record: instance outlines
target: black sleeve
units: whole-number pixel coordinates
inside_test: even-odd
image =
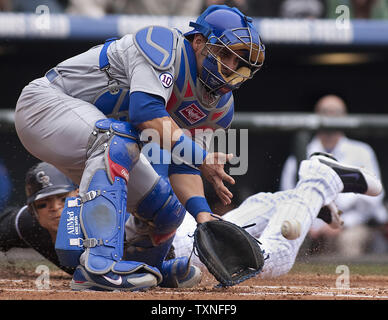
[[[45,228],[41,227],[36,218],[28,211],[28,207],[26,206],[21,209],[14,212],[3,219],[0,216],[0,227],[1,231],[0,240],[0,247],[3,247],[3,243],[5,244],[4,248],[8,250],[13,247],[31,247],[52,263],[64,271],[69,274],[73,274],[75,269],[66,267],[60,265],[58,257],[55,250],[55,246],[49,233]]]
[[[16,218],[22,211],[27,210],[27,206],[22,208],[12,207],[6,208],[0,215],[0,251],[7,251],[12,248],[15,247],[27,248],[29,246],[20,236],[17,231],[16,226]]]

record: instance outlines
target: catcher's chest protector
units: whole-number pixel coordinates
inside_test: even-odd
[[[199,83],[197,79],[196,62],[194,52],[190,44],[187,40],[182,40],[181,50],[177,52],[176,60],[175,81],[172,94],[166,106],[166,109],[175,122],[182,128],[188,129],[193,136],[196,129],[208,129],[215,130],[220,128],[224,129],[229,127],[233,119],[234,111],[234,102],[232,93],[230,92],[220,97],[215,106],[207,107],[201,103],[199,98],[200,94]]]

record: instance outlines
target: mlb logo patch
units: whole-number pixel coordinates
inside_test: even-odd
[[[165,72],[161,74],[160,73],[159,78],[162,84],[165,88],[169,88],[173,83],[173,77],[170,73],[166,72]]]
[[[178,111],[190,124],[193,124],[201,120],[206,117],[206,114],[193,103],[192,104]]]

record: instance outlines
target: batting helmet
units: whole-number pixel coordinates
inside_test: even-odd
[[[245,15],[236,8],[232,8],[225,5],[211,5],[198,18],[195,22],[189,22],[194,29],[184,35],[189,36],[198,33],[202,34],[207,39],[206,46],[207,51],[202,70],[199,79],[209,93],[219,96],[237,88],[245,81],[252,78],[255,73],[260,69],[264,62],[265,54],[265,47],[260,38],[257,30],[252,22],[252,18]],[[222,55],[229,52],[238,57],[239,63],[235,71],[222,62]],[[223,70],[228,70],[228,72],[223,72]]]
[[[35,201],[46,197],[58,194],[66,193],[75,190],[77,187],[72,181],[61,172],[52,165],[48,163],[44,162],[40,162],[29,169],[26,175],[25,184],[25,188],[27,200],[27,205],[31,204]]]

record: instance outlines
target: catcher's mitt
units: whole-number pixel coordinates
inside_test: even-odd
[[[220,282],[219,286],[232,286],[248,279],[256,275],[261,271],[264,264],[264,260],[263,253],[257,240],[250,235],[247,231],[233,223],[222,220],[216,220],[198,224],[194,234],[194,249],[199,258],[205,265],[209,271]]]

